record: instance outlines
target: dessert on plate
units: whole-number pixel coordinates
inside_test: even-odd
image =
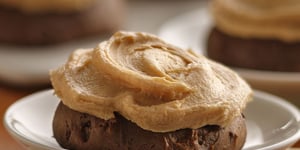
[[[280,71],[289,72],[300,72],[300,19],[300,1],[294,0],[213,0],[211,4],[211,8],[214,22],[214,26],[208,38],[207,45],[207,53],[210,58],[230,66],[262,70]]]
[[[167,43],[153,35],[141,32],[125,32],[121,31],[116,33],[108,40],[91,49],[80,49],[73,52],[66,63],[60,67],[50,71],[51,81],[56,95],[61,99],[54,116],[53,123],[53,129],[54,137],[63,148],[72,149],[138,149],[149,150],[174,149],[178,150],[195,149],[241,149],[244,145],[247,133],[243,111],[248,103],[252,98],[252,91],[248,84],[233,71],[222,65],[212,61],[201,55],[197,55],[191,51],[186,51]]]
[[[0,42],[8,44],[34,45],[53,44],[80,38],[113,33],[120,27],[124,11],[123,0],[0,0]]]

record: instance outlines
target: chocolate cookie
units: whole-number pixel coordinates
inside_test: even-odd
[[[4,43],[15,44],[33,45],[42,44],[49,44],[58,43],[74,39],[85,37],[111,33],[118,29],[120,27],[122,20],[122,14],[124,14],[123,7],[123,0],[103,0],[99,1],[91,7],[83,11],[76,12],[70,13],[58,13],[34,14],[26,14],[23,12],[10,8],[0,7],[0,42]]]
[[[213,28],[208,38],[207,45],[207,56],[215,60],[223,63],[230,66],[262,70],[283,71],[295,72],[300,71],[300,58],[299,60],[300,52],[300,42],[291,42],[289,43],[274,39],[243,38],[239,37],[232,36],[224,33],[216,28]]]
[[[184,150],[191,149],[195,150],[208,149],[222,149],[236,150],[241,149],[244,144],[246,136],[246,128],[244,116],[237,117],[231,124],[224,128],[216,125],[209,125],[196,129],[183,129],[171,132],[161,133],[157,133],[144,130],[135,124],[121,116],[121,115],[115,112],[115,119],[105,120],[101,119],[88,114],[78,112],[69,108],[62,103],[60,103],[55,113],[53,124],[54,137],[62,147],[69,149],[86,149],[84,150],[92,149],[115,150],[132,149],[139,150],[156,150],[169,149]]]

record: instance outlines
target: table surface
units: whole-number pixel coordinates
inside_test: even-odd
[[[180,1],[137,1],[129,1],[128,8],[129,6],[128,12],[128,16],[127,21],[124,28],[129,30],[150,32],[156,34],[158,30],[160,25],[167,20],[182,13],[195,9],[200,6],[200,0],[194,0],[188,1],[184,0]],[[4,84],[0,83],[0,118],[1,122],[2,122],[4,113],[8,107],[20,98],[38,91],[44,88],[28,89],[13,88]],[[25,149],[11,137],[5,129],[2,123],[0,123],[0,149],[11,150],[20,150]],[[300,147],[300,141],[293,146],[294,147]],[[147,18],[140,22],[136,21],[143,18]],[[172,2],[172,6],[168,3]]]

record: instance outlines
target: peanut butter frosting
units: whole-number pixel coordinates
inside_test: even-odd
[[[0,5],[9,7],[14,8],[26,13],[36,13],[55,12],[65,13],[68,12],[74,12],[83,10],[88,8],[97,1],[95,0],[0,0]]]
[[[228,34],[236,36],[248,38],[277,39],[288,42],[299,41],[300,39],[300,0],[213,0],[212,5],[212,10],[216,25],[219,29]]]
[[[252,92],[248,84],[235,73],[229,69],[219,64],[209,60],[204,56],[195,54],[191,51],[186,51],[165,42],[153,35],[139,32],[117,32],[108,40],[101,43],[94,49],[81,49],[73,52],[66,63],[62,66],[50,72],[51,79],[55,92],[65,105],[75,110],[93,115],[106,120],[114,117],[114,112],[117,112],[129,120],[135,123],[143,129],[155,132],[166,132],[173,131],[184,128],[191,128],[195,129],[207,125],[216,125],[225,126],[235,118],[241,114],[247,103],[251,98]]]

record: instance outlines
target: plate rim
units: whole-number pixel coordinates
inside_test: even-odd
[[[281,148],[284,146],[293,144],[298,140],[300,139],[300,112],[298,108],[297,107],[286,100],[282,98],[263,91],[257,90],[253,90],[253,97],[262,99],[265,101],[278,105],[283,109],[291,114],[293,118],[297,121],[298,125],[298,129],[297,132],[288,138],[275,144],[266,146],[259,149],[268,149],[270,148],[274,149]],[[31,94],[22,98],[21,98],[13,103],[13,104],[9,106],[5,112],[3,119],[3,123],[6,130],[18,143],[22,143],[20,141],[27,143],[28,145],[32,145],[45,149],[53,149],[53,147],[40,143],[28,138],[11,127],[9,114],[11,114],[15,108],[29,101],[36,101],[37,99],[33,97],[46,96],[46,94],[49,94],[54,93],[54,89],[46,89]],[[62,147],[59,148],[63,149]],[[254,102],[249,102],[252,103]]]
[[[29,145],[34,145],[42,149],[53,149],[53,147],[48,146],[27,138],[22,134],[18,132],[12,128],[8,121],[10,119],[9,116],[9,115],[12,111],[15,108],[29,101],[34,101],[33,97],[37,97],[43,95],[52,93],[55,91],[52,89],[43,89],[45,90],[38,91],[21,98],[17,100],[7,108],[4,114],[2,122],[3,122],[3,125],[6,130],[10,135],[16,141],[22,146],[25,146],[21,143],[23,142]],[[62,147],[61,149],[63,149]]]
[[[285,108],[285,110],[292,114],[294,119],[295,119],[298,126],[298,129],[296,133],[289,137],[289,138],[279,142],[272,145],[269,145],[262,148],[259,148],[259,150],[278,149],[280,149],[284,147],[282,146],[288,145],[292,145],[300,139],[300,110],[294,105],[289,102],[285,99],[275,95],[262,91],[258,90],[254,90],[255,94],[254,93],[254,97],[258,97],[262,98],[263,96],[263,100],[280,106],[281,108]]]
[[[65,62],[71,53],[77,49],[88,49],[92,48],[96,46],[104,40],[108,38],[112,33],[108,33],[106,34],[98,35],[76,39],[55,44],[51,45],[36,45],[32,46],[28,45],[16,45],[4,44],[0,45],[0,53],[2,53],[1,58],[6,58],[1,61],[0,68],[0,80],[6,83],[17,87],[38,86],[48,84],[50,83],[49,78],[49,69],[52,69],[61,65]],[[33,59],[37,59],[37,61],[45,61],[43,64],[32,61]],[[13,59],[7,59],[11,57],[17,59],[18,61],[16,61]],[[21,68],[22,69],[16,69],[14,68]],[[15,75],[11,75],[12,72]],[[17,62],[19,61],[24,63]]]

